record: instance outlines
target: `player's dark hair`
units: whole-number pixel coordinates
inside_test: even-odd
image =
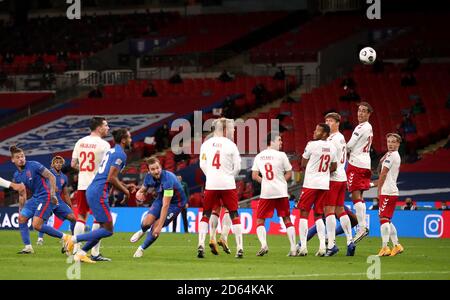
[[[95,130],[104,123],[102,122],[107,120],[106,119],[105,117],[96,116],[92,118],[90,122],[90,126],[89,127],[91,131],[95,131]]]
[[[266,140],[266,145],[269,146],[270,146],[272,141],[273,143],[279,135],[280,136],[281,135],[277,132],[271,132],[267,135]]]
[[[331,130],[330,131],[330,127],[325,123],[319,123],[318,126],[321,127],[326,134],[329,135]]]
[[[15,145],[11,145],[13,146],[10,146],[9,151],[10,149],[11,156],[13,156],[18,153],[22,153],[24,152],[23,149],[20,148]]]
[[[332,112],[328,113],[325,117],[325,119],[329,118],[333,119],[338,123],[340,123],[341,118],[340,114],[339,114],[335,112]]]
[[[369,113],[372,113],[374,111],[372,106],[367,102],[361,102],[358,104],[358,108],[359,106],[363,106],[367,108]]]
[[[126,137],[128,133],[129,132],[127,128],[120,128],[112,131],[112,135],[115,143],[118,144],[120,144],[122,140],[122,139]]]
[[[148,165],[152,165],[156,163],[158,163],[160,166],[161,164],[160,160],[156,157],[152,156],[152,157],[146,159],[147,166]]]

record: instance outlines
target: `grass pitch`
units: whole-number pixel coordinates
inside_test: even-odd
[[[356,255],[352,257],[345,257],[346,250],[344,238],[339,237],[337,243],[341,250],[336,257],[314,257],[318,244],[317,237],[310,241],[308,245],[309,253],[308,257],[286,257],[289,250],[287,236],[268,236],[269,253],[263,257],[255,257],[260,245],[256,235],[244,235],[244,258],[239,260],[234,257],[234,236],[230,234],[229,239],[232,254],[228,255],[222,251],[219,256],[214,256],[207,247],[206,257],[202,260],[196,257],[198,236],[193,234],[164,233],[145,253],[143,258],[135,259],[131,257],[139,244],[132,244],[128,241],[132,233],[115,233],[112,237],[102,241],[102,255],[112,258],[113,262],[99,262],[93,265],[81,264],[77,274],[68,257],[60,253],[60,242],[53,238],[46,236],[44,246],[36,246],[37,232],[30,232],[35,253],[31,255],[20,255],[16,254],[22,247],[19,231],[0,231],[0,280],[11,279],[67,279],[67,272],[86,280],[101,279],[182,279],[187,280],[196,279],[255,280],[260,279],[291,280],[314,279],[367,279],[367,270],[372,265],[368,263],[368,256],[377,254],[381,242],[380,238],[366,238],[357,245]],[[400,240],[406,251],[395,257],[381,257],[381,279],[450,279],[450,239],[425,239],[401,238]]]

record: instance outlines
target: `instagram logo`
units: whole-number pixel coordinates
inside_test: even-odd
[[[431,214],[432,215],[427,215],[424,220],[424,233],[426,237],[431,238],[439,238],[442,236],[444,227],[444,221],[441,215]]]

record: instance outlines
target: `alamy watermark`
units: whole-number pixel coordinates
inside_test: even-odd
[[[80,280],[81,278],[81,262],[79,261],[75,261],[74,259],[74,255],[70,255],[66,260],[66,263],[71,265],[67,268],[66,273],[66,278],[70,280]]]
[[[381,261],[379,256],[375,255],[370,255],[372,256],[368,256],[367,261],[368,265],[369,263],[370,265],[367,270],[366,274],[368,279],[372,280],[375,279],[381,279]]]
[[[179,132],[173,138],[171,144],[171,150],[177,155],[182,153],[189,154],[200,154],[200,149],[202,142],[214,134],[211,132],[213,123],[215,119],[208,119],[204,121],[202,111],[194,111],[193,128],[191,124],[188,120],[180,118],[173,121],[171,125],[171,131]],[[236,135],[233,140],[236,144],[241,154],[256,154],[267,148],[266,137],[270,132],[279,133],[279,119],[260,119],[256,120],[251,118],[246,120],[238,119],[234,121]],[[209,133],[206,138],[202,138],[204,133]],[[193,148],[191,142],[193,138]]]
[[[81,0],[66,0],[66,4],[70,4],[66,11],[66,15],[69,20],[78,19],[78,20],[81,19]]]
[[[381,19],[381,0],[366,0],[366,3],[371,5],[367,8],[366,14],[367,18],[371,20],[376,19]]]

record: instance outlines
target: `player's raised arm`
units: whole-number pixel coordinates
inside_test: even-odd
[[[56,183],[56,179],[54,175],[46,168],[44,167],[41,173],[41,175],[45,178],[49,180],[50,184],[50,192],[52,204],[55,204],[55,206],[58,202],[58,200],[56,196],[56,189],[57,191]]]

